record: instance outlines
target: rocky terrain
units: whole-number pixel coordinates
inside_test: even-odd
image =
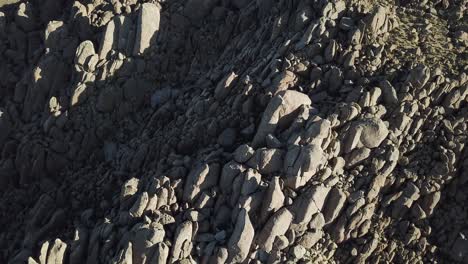
[[[32,264],[271,263],[468,263],[468,102],[468,25],[466,0],[251,0],[0,0],[0,235],[0,263]]]

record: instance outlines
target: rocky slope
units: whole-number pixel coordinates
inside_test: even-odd
[[[468,119],[467,33],[466,0],[397,1],[311,0],[165,0],[155,1],[119,0],[39,1],[0,1],[0,188],[0,262],[37,264],[112,263],[118,264],[171,263],[468,263],[468,167],[467,133]]]

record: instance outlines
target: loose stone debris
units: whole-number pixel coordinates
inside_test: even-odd
[[[467,2],[463,0],[396,1],[318,0],[220,0],[128,0],[22,1],[0,0],[0,227],[0,263],[58,264],[103,263],[123,264],[182,263],[468,263],[468,140]]]

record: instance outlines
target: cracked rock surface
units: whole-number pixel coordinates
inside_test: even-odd
[[[187,0],[0,0],[0,264],[54,264],[253,263],[468,263],[468,121],[467,0],[390,1],[386,0]]]

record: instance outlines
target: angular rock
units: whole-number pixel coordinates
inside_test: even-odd
[[[301,147],[294,146],[287,151],[284,161],[283,169],[285,172],[285,179],[284,177],[285,185],[291,188],[296,189],[307,184],[312,177],[318,172],[325,163],[327,161],[324,153],[320,146],[316,144],[312,144]]]
[[[242,263],[246,259],[251,247],[255,233],[254,228],[251,222],[248,214],[245,209],[241,209],[237,217],[237,218],[234,230],[228,242],[228,252],[229,256],[227,262],[230,263]]]
[[[196,166],[190,173],[187,177],[185,184],[184,193],[184,200],[188,202],[193,201],[196,196],[202,191],[207,189],[213,186],[217,185],[218,180],[220,171],[219,164],[214,163],[209,165],[207,163]]]
[[[234,155],[234,160],[239,163],[243,163],[248,161],[254,154],[254,149],[249,146],[250,145],[244,144],[242,145],[241,145],[235,150]]]
[[[284,151],[277,149],[270,149],[262,148],[256,150],[253,156],[247,163],[248,166],[257,170],[262,174],[270,174],[276,172],[280,170],[283,163],[284,155]]]
[[[283,208],[276,212],[268,221],[264,226],[257,239],[257,243],[261,248],[267,252],[271,251],[273,247],[273,244],[276,238],[277,237],[286,233],[290,226],[294,218],[294,216],[292,212],[286,208]]]
[[[145,53],[150,46],[150,45],[155,43],[156,33],[159,29],[160,25],[160,8],[156,4],[150,3],[143,3],[139,11],[137,26],[133,55],[141,55]]]
[[[292,207],[292,211],[295,216],[293,223],[299,226],[304,226],[308,224],[311,220],[313,215],[317,213],[322,211],[328,194],[331,189],[322,185],[316,185],[307,190],[296,199]]]
[[[387,136],[389,132],[387,127],[383,121],[379,119],[375,118],[366,118],[354,122],[348,132],[346,138],[344,142],[344,152],[349,153],[356,148],[366,147],[371,149],[378,147]]]
[[[334,187],[330,191],[328,195],[324,206],[323,213],[326,225],[331,223],[338,217],[345,203],[347,198],[345,194],[342,190],[339,189]]]
[[[310,105],[311,101],[307,95],[293,90],[285,90],[287,91],[282,91],[273,97],[263,113],[262,120],[257,130],[257,132],[252,142],[252,147],[257,148],[263,146],[265,143],[265,139],[268,134],[273,134],[278,127],[283,128],[293,121],[298,110],[301,105]]]
[[[181,260],[189,256],[192,247],[193,225],[191,221],[187,221],[179,225],[175,233],[174,238],[173,244],[171,250],[171,263],[176,261]]]
[[[217,84],[214,94],[216,99],[221,100],[225,99],[230,92],[233,88],[236,83],[236,78],[237,80],[238,75],[233,72],[231,72]]]
[[[260,222],[264,222],[270,215],[280,209],[284,205],[285,196],[282,191],[280,184],[280,177],[273,177],[269,184],[267,191],[266,191],[262,205],[260,216]]]

